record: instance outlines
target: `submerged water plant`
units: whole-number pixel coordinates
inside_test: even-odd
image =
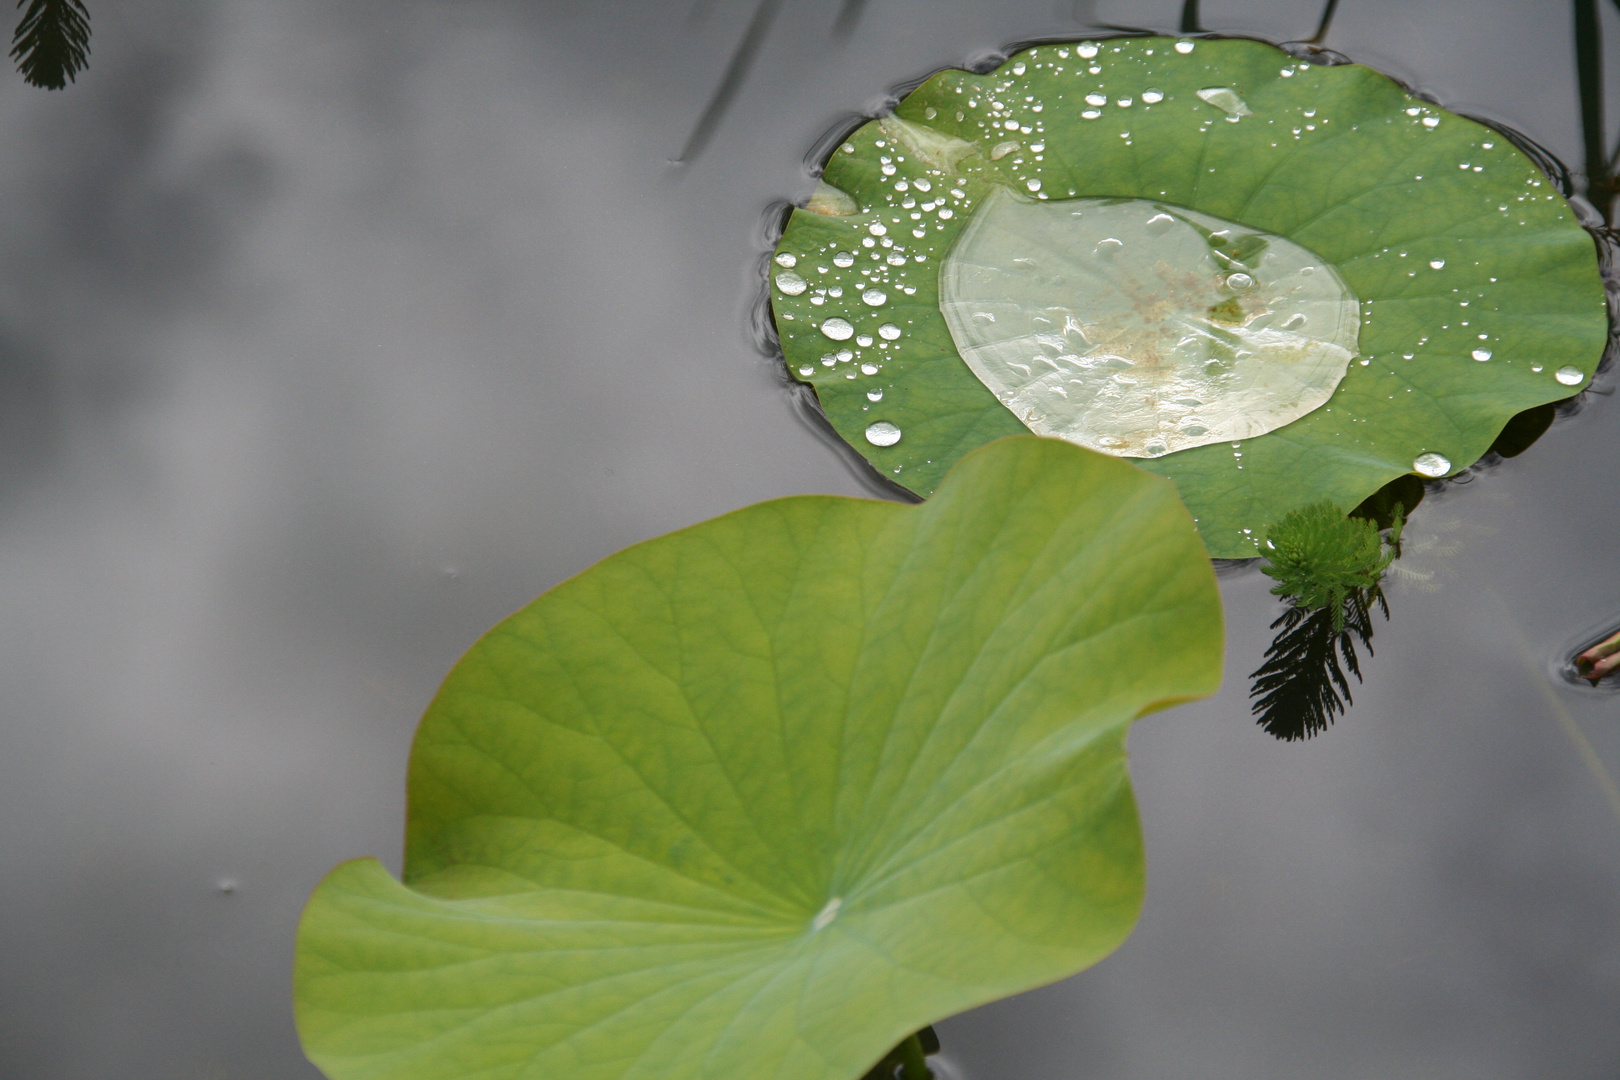
[[[813,387],[832,425],[885,476],[925,497],[962,454],[998,436],[1033,429],[1126,457],[1177,482],[1214,557],[1254,557],[1266,524],[1321,499],[1352,507],[1401,474],[1443,478],[1476,461],[1515,413],[1577,393],[1596,370],[1607,336],[1606,304],[1593,241],[1548,178],[1504,134],[1435,106],[1364,66],[1318,66],[1256,41],[1139,37],[1031,47],[986,74],[942,71],[833,150],[815,195],[790,218],[774,258],[772,302],[789,371]]]
[[[1126,730],[1141,714],[1213,692],[1221,676],[1222,624],[1213,572],[1174,486],[1116,459],[1047,439],[1001,440],[967,455],[923,506],[835,497],[795,497],[757,505],[627,549],[553,589],[491,631],[455,666],[424,716],[411,753],[403,883],[372,859],[341,864],[316,889],[298,929],[296,1019],[307,1054],[333,1080],[507,1080],[536,1076],[625,1080],[769,1076],[784,1080],[855,1080],[918,1029],[946,1015],[1077,972],[1114,949],[1135,923],[1145,875],[1125,752]]]
[[[1270,626],[1279,632],[1267,650],[1262,666],[1251,675],[1253,711],[1263,729],[1283,741],[1307,738],[1325,730],[1353,701],[1346,672],[1362,680],[1355,641],[1372,656],[1373,608],[1390,615],[1380,582],[1398,553],[1406,506],[1397,499],[1390,508],[1387,543],[1376,520],[1347,514],[1326,500],[1290,512],[1265,531],[1266,562],[1261,571],[1277,582],[1271,593],[1287,598],[1287,608]]]

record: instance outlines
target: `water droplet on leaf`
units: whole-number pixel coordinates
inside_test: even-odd
[[[865,433],[866,440],[877,447],[888,447],[897,444],[902,436],[901,430],[892,423],[885,421],[879,421],[867,426]]]
[[[1412,467],[1414,472],[1429,478],[1437,478],[1445,476],[1451,469],[1451,461],[1442,455],[1434,452],[1426,452],[1415,458]]]

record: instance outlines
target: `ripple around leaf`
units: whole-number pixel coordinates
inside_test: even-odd
[[[863,337],[888,321],[904,336],[856,350],[877,373],[852,379],[843,365],[808,375],[832,424],[886,476],[926,496],[961,455],[991,439],[1028,429],[964,363],[941,309],[941,269],[964,230],[998,191],[1053,205],[1071,199],[1136,198],[1188,209],[1289,241],[1326,259],[1361,303],[1358,354],[1326,404],[1235,448],[1221,442],[1167,453],[1142,465],[1176,480],[1214,557],[1252,557],[1262,527],[1287,511],[1324,499],[1352,507],[1433,451],[1461,469],[1479,458],[1514,414],[1573,393],[1554,373],[1568,367],[1588,381],[1605,348],[1607,316],[1595,245],[1549,180],[1501,134],[1408,95],[1390,79],[1357,64],[1318,68],[1256,41],[1204,41],[1181,53],[1165,37],[1104,41],[1085,59],[1072,46],[1042,45],[1019,53],[989,74],[942,71],[903,100],[892,117],[864,125],[830,156],[824,180],[850,196],[858,210],[843,217],[794,212],[779,246],[808,265],[806,294],[772,299],[790,371],[816,363],[827,340],[816,330],[824,319],[843,318]],[[883,389],[883,417],[906,432],[891,448],[865,441],[872,389]],[[879,312],[858,297],[875,286],[890,298]],[[1233,99],[1200,97],[1212,88],[1231,90]],[[846,266],[831,261],[834,252],[853,253]]]
[[[295,1013],[306,1052],[333,1080],[685,1080],[767,1076],[782,1080],[855,1080],[901,1039],[935,1019],[1075,973],[1115,949],[1137,919],[1144,885],[1141,839],[1124,755],[1127,726],[1144,712],[1213,692],[1220,681],[1223,625],[1213,573],[1174,486],[1118,460],[1048,439],[1003,439],[967,457],[920,507],[837,497],[797,497],[760,504],[630,548],[558,586],[484,636],[452,671],[424,717],[411,752],[404,885],[371,859],[342,864],[318,887],[299,926]]]

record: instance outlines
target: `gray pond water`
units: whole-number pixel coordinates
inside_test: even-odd
[[[0,77],[0,1077],[34,1080],[308,1080],[288,1002],[293,931],[303,899],[332,864],[371,853],[398,870],[406,754],[417,717],[447,667],[482,629],[549,586],[624,545],[759,499],[801,492],[867,493],[866,481],[798,414],[750,329],[772,201],[809,196],[804,154],[843,115],[881,108],[888,85],[1020,40],[1119,21],[1172,29],[1181,5],[1164,0],[868,0],[848,40],[833,36],[843,0],[785,4],[701,156],[672,168],[755,7],[750,0],[566,3],[129,3],[94,5],[92,69],[61,94]],[[1115,956],[1077,978],[940,1024],[953,1070],[971,1080],[1612,1077],[1620,1056],[1620,800],[1600,779],[1620,772],[1620,698],[1557,680],[1551,666],[1592,631],[1620,622],[1614,373],[1528,452],[1426,501],[1416,514],[1352,711],[1318,739],[1280,744],[1254,727],[1246,694],[1279,608],[1257,573],[1227,576],[1228,684],[1218,698],[1147,718],[1130,741],[1149,854],[1149,902],[1137,932]],[[1327,44],[1471,112],[1515,126],[1574,164],[1581,150],[1569,6],[1544,0],[1343,0]],[[1209,28],[1285,41],[1311,34],[1317,5],[1280,0],[1204,0]],[[1620,17],[1602,4],[1611,67],[1620,68]]]

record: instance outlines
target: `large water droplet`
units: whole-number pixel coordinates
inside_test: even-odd
[[[1482,362],[1490,360],[1493,354],[1491,349],[1485,348],[1475,348],[1471,354],[1474,360]]]
[[[797,296],[805,292],[808,286],[804,278],[790,271],[784,271],[777,274],[775,279],[778,289],[784,294],[790,296]]]
[[[781,252],[775,255],[774,260],[776,264],[784,268],[791,269],[796,265],[797,258],[794,254],[787,252]]]
[[[855,256],[851,253],[847,251],[838,251],[833,257],[833,261],[835,265],[842,268],[846,268],[852,266],[855,261]]]
[[[902,332],[900,327],[892,323],[885,323],[879,327],[879,336],[886,340],[896,340],[901,336]]]
[[[883,305],[887,299],[887,295],[881,290],[874,288],[866,289],[862,294],[862,299],[867,305],[875,307]]]
[[[881,401],[884,395],[883,388],[878,388],[867,391],[866,396],[869,401],[874,402]]]
[[[1356,353],[1360,319],[1359,303],[1337,272],[1317,255],[1288,240],[1188,209],[1144,200],[1069,199],[1059,203],[1031,203],[1000,188],[987,197],[942,265],[940,307],[959,353],[980,380],[1035,432],[1123,456],[1142,457],[1259,435],[1299,418],[1326,403]],[[1040,274],[1028,273],[1031,248],[1041,251]]]
[[[1560,384],[1572,386],[1581,384],[1585,378],[1584,373],[1579,369],[1573,366],[1562,366],[1555,374],[1555,378]]]
[[[1183,40],[1176,43],[1174,47],[1176,52],[1182,54],[1187,54],[1192,52],[1195,47],[1195,42]]]
[[[1091,43],[1083,43],[1076,48],[1076,54],[1080,57],[1086,59],[1090,59],[1094,57],[1098,54],[1098,45]]]
[[[822,333],[829,338],[836,341],[848,340],[854,333],[854,328],[849,322],[841,318],[834,317],[826,320],[822,323],[820,328]]]
[[[1434,478],[1442,477],[1449,473],[1452,467],[1450,460],[1440,454],[1433,452],[1426,452],[1415,458],[1413,462],[1413,471],[1425,477]]]
[[[1085,100],[1088,104],[1095,106],[1104,106],[1107,102],[1107,96],[1099,92],[1094,92],[1086,95]]]
[[[1141,96],[1142,100],[1145,104],[1155,104],[1164,100],[1164,95],[1162,91],[1150,88],[1144,91]]]
[[[875,446],[884,447],[892,446],[899,442],[902,436],[901,429],[888,421],[879,421],[867,426],[865,433],[866,440]]]
[[[1197,91],[1197,95],[1201,100],[1225,111],[1230,119],[1253,115],[1243,98],[1232,87],[1209,87]]]
[[[1446,261],[1443,259],[1438,259],[1430,260],[1428,265],[1435,270],[1441,269],[1446,265]]]

